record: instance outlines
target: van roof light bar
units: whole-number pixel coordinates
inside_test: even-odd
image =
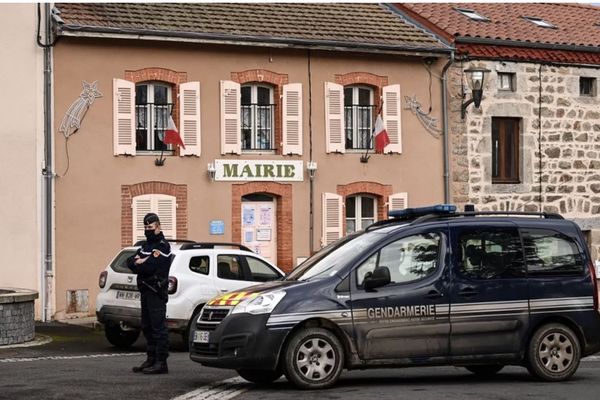
[[[438,205],[422,207],[409,208],[398,210],[392,210],[387,213],[389,217],[397,220],[412,219],[432,214],[444,216],[452,215],[456,213],[456,206],[451,204],[440,204]]]

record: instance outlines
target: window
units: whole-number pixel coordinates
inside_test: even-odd
[[[459,236],[460,256],[459,271],[463,276],[474,279],[491,279],[521,277],[526,275],[520,238],[517,229],[500,229],[486,228],[486,229],[464,232]]]
[[[281,276],[268,265],[262,261],[253,257],[246,257],[251,276],[251,281],[264,282],[276,280]]]
[[[189,264],[189,269],[194,272],[205,275],[208,275],[209,271],[209,257],[207,256],[197,256],[191,258]]]
[[[218,255],[217,260],[217,274],[218,278],[232,280],[243,280],[243,273],[240,261],[240,257],[235,255]]]
[[[404,238],[387,245],[374,254],[357,269],[357,285],[362,286],[365,276],[370,273],[377,267],[386,266],[390,271],[391,283],[402,283],[414,281],[431,275],[437,268],[439,258],[441,238],[439,233],[425,233]]]
[[[123,250],[113,261],[110,266],[115,272],[131,274],[132,272],[127,265],[127,259],[135,255],[137,250]]]
[[[584,77],[580,77],[579,88],[580,86],[580,95],[583,96],[596,96],[596,78]]]
[[[556,29],[556,26],[540,18],[534,17],[522,17],[526,20],[540,27]]]
[[[490,21],[489,19],[481,15],[474,11],[469,9],[465,9],[455,8],[455,10],[471,19],[471,20],[480,21]]]
[[[250,85],[245,85],[241,87],[241,142],[242,150],[274,150],[274,113],[273,90],[271,87],[262,85],[252,84]]]
[[[172,110],[171,88],[168,84],[156,83],[142,83],[136,85],[135,111],[136,143],[136,151],[154,151],[171,150],[171,146],[163,144],[164,135],[167,128],[169,116]]]
[[[584,264],[582,255],[576,244],[573,240],[564,235],[554,231],[534,229],[523,230],[523,240],[527,265],[529,273],[535,275],[566,274],[581,274],[584,270]]]
[[[499,89],[505,91],[515,91],[515,73],[511,73],[499,72],[498,75],[498,79]]]
[[[373,89],[359,86],[348,86],[344,88],[345,149],[361,149],[373,148],[371,137],[373,126]]]
[[[516,118],[492,118],[492,183],[520,183],[519,172],[519,147],[520,125],[520,120]]]
[[[377,200],[373,197],[361,195],[356,196],[350,196],[346,198],[345,208],[346,210],[346,234],[365,229],[368,226],[376,221]]]
[[[156,194],[143,195],[132,197],[132,207],[133,211],[132,216],[133,229],[132,229],[134,241],[145,240],[143,219],[146,214],[150,212],[156,213],[159,217],[161,222],[161,229],[166,239],[175,239],[177,226],[176,215],[177,204],[176,203],[176,197],[168,195]]]

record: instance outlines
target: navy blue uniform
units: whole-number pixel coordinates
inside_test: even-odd
[[[168,277],[171,260],[170,244],[166,241],[162,231],[153,238],[144,243],[134,256],[129,258],[127,264],[133,273],[137,274],[137,286],[141,293],[141,321],[142,331],[147,342],[147,355],[149,360],[164,362],[168,356],[168,331],[166,325],[166,305],[168,298]],[[135,256],[147,260],[140,264],[135,264]]]

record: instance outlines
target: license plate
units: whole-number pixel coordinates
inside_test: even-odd
[[[209,338],[210,332],[208,331],[195,331],[194,334],[194,342],[199,343],[207,343],[209,342]]]
[[[140,292],[134,291],[117,291],[116,296],[117,299],[134,300],[139,300],[140,298]]]

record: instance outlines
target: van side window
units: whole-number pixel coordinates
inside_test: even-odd
[[[190,259],[189,264],[189,269],[194,272],[205,275],[208,275],[209,271],[209,257],[207,256],[195,256]]]
[[[581,274],[584,270],[584,262],[580,251],[576,243],[570,238],[556,231],[536,229],[522,230],[528,272],[533,275],[568,274]]]
[[[441,237],[439,233],[426,233],[403,238],[387,245],[374,254],[357,269],[357,283],[360,288],[367,273],[371,273],[376,267],[385,266],[390,270],[391,283],[402,283],[414,281],[430,275],[435,271],[438,265],[440,249]]]
[[[463,231],[459,237],[460,261],[458,266],[460,274],[466,277],[474,279],[490,279],[522,277],[526,275],[520,238],[517,229],[501,229],[485,228],[487,229],[467,230]]]

